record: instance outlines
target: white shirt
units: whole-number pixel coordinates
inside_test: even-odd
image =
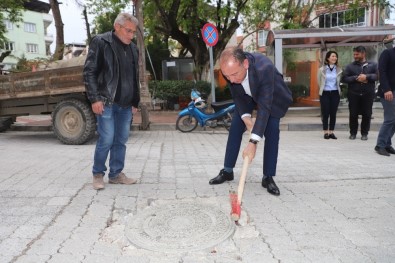
[[[337,83],[337,70],[335,64],[331,70],[328,64],[326,70],[326,75],[325,82],[324,91],[332,91],[337,90],[337,86],[336,81]]]
[[[246,94],[252,97],[252,95],[249,83],[248,74],[248,69],[247,72],[245,79],[241,82],[241,84]],[[251,133],[251,137],[250,138],[254,140],[260,141],[262,138],[258,135]],[[251,117],[251,114],[247,113],[241,116],[241,118],[247,117]]]

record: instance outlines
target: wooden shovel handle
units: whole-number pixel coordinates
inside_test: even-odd
[[[242,197],[244,189],[247,172],[249,164],[249,160],[248,156],[245,156],[244,161],[243,159],[243,164],[241,176],[239,181],[238,190],[238,204],[241,204]]]

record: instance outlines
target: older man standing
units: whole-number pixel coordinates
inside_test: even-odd
[[[136,46],[132,41],[136,32],[138,24],[138,20],[133,16],[127,13],[120,13],[114,21],[114,30],[94,37],[90,43],[89,50],[86,60],[84,70],[84,79],[88,98],[92,105],[92,109],[97,117],[97,131],[99,135],[94,155],[94,161],[92,170],[93,176],[93,189],[98,190],[104,188],[104,182],[103,178],[107,169],[106,161],[109,154],[109,183],[116,184],[134,184],[137,180],[127,177],[122,171],[124,167],[126,148],[126,143],[128,139],[133,115],[137,110],[140,100],[140,94],[138,82],[139,78],[138,71],[138,51]]]

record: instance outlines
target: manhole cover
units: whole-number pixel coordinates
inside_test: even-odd
[[[233,234],[235,228],[234,224],[229,215],[224,213],[217,207],[213,205],[194,203],[181,202],[179,203],[170,204],[154,207],[149,207],[136,216],[131,218],[126,227],[126,235],[130,242],[139,247],[154,251],[165,252],[179,252],[200,250],[212,247],[220,243]]]

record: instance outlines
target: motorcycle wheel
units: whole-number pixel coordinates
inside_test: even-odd
[[[176,122],[176,129],[180,130],[182,132],[190,132],[196,129],[198,122],[196,118],[194,116],[190,115],[184,115],[186,116],[179,117]]]

